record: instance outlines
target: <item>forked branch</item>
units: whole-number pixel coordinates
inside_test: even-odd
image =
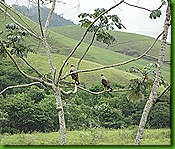
[[[24,87],[28,87],[34,85],[42,83],[40,82],[32,82],[32,83],[20,85],[12,86],[7,87],[3,90],[0,92],[0,94],[2,94],[9,89],[17,88]]]
[[[4,51],[5,49],[5,51],[10,59],[11,59],[17,69],[23,76],[32,80],[37,81],[44,84],[48,86],[52,86],[52,84],[48,82],[45,81],[41,78],[34,77],[27,74],[23,71],[21,69],[18,64],[14,58],[7,49],[6,49],[0,39],[1,48],[2,47]]]

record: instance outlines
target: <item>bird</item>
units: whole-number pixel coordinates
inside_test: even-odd
[[[105,89],[109,89],[109,91],[112,91],[113,90],[110,85],[109,81],[107,80],[103,74],[101,74],[101,79],[103,87],[104,85],[104,91],[107,91]]]
[[[78,76],[78,73],[73,73],[72,72],[74,72],[75,70],[75,68],[73,64],[71,64],[70,69],[70,74],[71,72],[72,73],[71,75],[72,79],[76,81],[75,82],[78,86],[80,84]]]

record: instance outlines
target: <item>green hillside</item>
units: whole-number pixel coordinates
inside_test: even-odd
[[[130,79],[138,77],[136,75],[129,73],[113,68],[108,68],[110,69],[101,70],[89,73],[81,73],[79,74],[80,82],[84,84],[88,87],[92,86],[94,84],[101,84],[100,74],[103,73],[108,79],[109,77],[111,82],[116,82],[117,84],[124,85],[125,85],[130,82],[129,81]],[[50,72],[49,67],[47,62],[47,58],[45,54],[40,54],[34,55],[36,54],[30,54],[30,56],[28,56],[28,61],[32,64],[39,70],[44,74],[48,74]],[[60,67],[62,63],[62,62],[65,58],[65,56],[56,54],[53,54],[52,56],[54,63],[54,64],[56,67],[58,71]],[[82,67],[79,68],[81,69],[85,69],[95,67],[100,67],[103,65],[97,64],[97,63],[84,60],[82,63]],[[77,63],[78,59],[76,58],[71,58],[69,62],[70,64],[75,63]],[[66,74],[66,72],[69,72],[69,65],[67,65],[64,70],[63,74]],[[71,77],[69,77],[65,80],[71,81]],[[46,67],[43,67],[44,66]]]
[[[142,35],[131,33],[122,32],[118,31],[110,31],[111,35],[112,33],[116,39],[116,40],[113,45],[109,46],[107,46],[104,44],[95,40],[94,45],[103,48],[108,49],[112,51],[124,53],[128,55],[135,56],[141,55],[141,54],[147,50],[154,41],[154,38]],[[65,36],[79,41],[85,31],[85,28],[83,28],[77,25],[74,25],[70,26],[54,27],[50,29],[56,32]],[[150,52],[149,55],[156,56],[157,58],[160,49],[160,45],[161,43],[159,40]],[[168,46],[167,44],[167,48],[165,57],[166,59],[170,59],[170,53],[171,53],[169,44]],[[87,37],[86,37],[84,41],[85,43],[89,43],[92,37],[92,33],[89,33]]]
[[[78,41],[84,30],[85,29],[82,29],[78,26],[69,26],[67,27],[61,27],[51,28],[48,33],[48,36],[49,42],[52,48],[51,52],[56,55],[52,57],[63,55],[67,56],[73,48],[77,45]],[[89,66],[90,66],[91,62],[94,62],[100,66],[103,65],[108,65],[110,64],[123,62],[127,60],[134,58],[131,56],[124,55],[116,52],[110,47],[106,48],[106,46],[98,43],[99,44],[98,48],[97,46],[93,46],[86,56],[85,58],[86,62],[89,62]],[[29,28],[33,31],[39,33],[40,31],[37,24],[27,18],[18,12],[10,9],[7,9],[10,14],[19,22],[28,28]],[[132,62],[134,63],[114,68],[120,70],[120,75],[114,75],[118,78],[122,77],[125,72],[125,70],[133,66],[142,67],[146,66],[151,61],[143,60],[138,60],[140,61]],[[114,34],[121,35],[119,39],[123,39],[122,42],[128,42],[129,39],[141,39],[145,40],[150,39],[150,41],[153,41],[153,39],[149,37],[126,33],[117,32],[113,32]],[[42,45],[41,41],[35,39],[35,38],[31,37],[25,39],[28,44],[32,46],[38,51],[38,55],[36,56],[40,57],[41,53],[45,53],[45,49]],[[88,45],[87,43],[82,43],[81,45],[73,56],[73,57],[78,58],[80,58],[86,49]],[[1,22],[0,26],[0,30],[5,30],[5,24],[11,22],[12,22],[9,18],[4,16],[4,14],[0,13],[1,17],[3,21]],[[170,67],[168,66],[164,66],[163,73],[164,77],[170,80]],[[135,47],[140,47],[139,51],[143,50],[144,49],[140,48],[143,43],[141,43],[136,40],[133,44],[135,44]],[[156,54],[158,54],[159,46],[155,48],[158,50],[153,50],[154,52],[157,51]],[[131,45],[127,45],[123,44],[128,48],[129,48],[133,47]],[[83,68],[90,68],[85,66],[81,65],[80,69]],[[144,42],[147,48],[151,45]],[[36,60],[36,59],[40,60],[41,59],[36,57],[37,58],[31,61],[33,62],[37,61]],[[88,36],[84,42],[88,42],[88,38],[90,38],[90,36]],[[168,52],[170,57],[170,52],[168,49],[167,51]],[[58,58],[54,58],[57,59],[54,61],[58,62]],[[108,70],[108,73],[113,73]],[[46,60],[46,64],[47,62],[47,58]],[[69,60],[69,64],[71,63]],[[64,32],[64,35],[60,35],[63,34]],[[122,80],[124,79],[119,79]]]

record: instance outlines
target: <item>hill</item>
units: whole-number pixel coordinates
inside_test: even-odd
[[[79,37],[80,37],[84,30],[78,26],[69,26],[65,27],[58,27],[50,28],[48,35],[49,42],[52,48],[51,52],[54,54],[67,56],[70,52],[76,45],[80,39]],[[100,65],[107,65],[115,63],[119,63],[133,58],[132,56],[124,55],[120,53],[114,51],[108,47],[107,48],[103,45],[100,44],[99,46],[92,46],[91,50],[88,53],[85,58],[86,61],[89,61],[89,63],[94,62]],[[31,30],[39,33],[40,31],[37,24],[30,20],[26,17],[18,12],[13,10],[14,9],[8,9],[8,11],[17,21],[26,26],[26,23]],[[45,49],[42,45],[41,41],[35,39],[35,38],[31,37],[25,39],[27,43],[35,48],[38,52],[39,57],[41,53],[45,53]],[[114,68],[124,72],[125,74],[125,70],[133,66],[142,67],[146,66],[151,61],[143,60],[143,59],[124,66]],[[146,38],[145,41],[148,37],[152,41],[153,39],[149,37],[141,36],[134,34],[116,32],[112,32],[117,35],[120,34],[120,38],[124,38],[128,37],[128,39],[135,38],[137,39]],[[85,42],[81,44],[77,51],[72,57],[79,58],[81,57],[88,45],[86,42],[87,42],[89,37],[90,39],[90,35],[86,38]],[[1,15],[3,20],[1,24],[0,25],[0,30],[4,30],[5,28],[5,24],[11,22],[13,22],[7,17],[6,17],[2,14],[0,14]],[[170,67],[168,66],[164,66],[163,76],[164,75],[169,81],[170,77]],[[135,46],[137,45],[141,47],[142,43],[141,43],[136,40],[135,41]],[[157,50],[153,50],[157,55],[158,53],[158,47]],[[117,78],[119,78],[123,75],[116,75]],[[138,51],[139,52],[144,50],[140,48]],[[131,44],[130,46],[125,45],[127,48],[131,47]],[[37,58],[32,61],[36,61]],[[58,58],[54,60],[58,61]],[[128,40],[124,41],[127,42]],[[150,43],[149,45],[146,46],[150,46]],[[127,36],[130,35],[130,37]],[[21,20],[23,19],[24,21]],[[62,34],[64,33],[65,35]],[[168,54],[168,49],[167,52]]]
[[[81,73],[79,74],[80,82],[84,84],[88,87],[92,86],[94,84],[101,84],[100,74],[103,73],[108,79],[109,77],[111,82],[115,82],[118,84],[123,85],[127,84],[127,81],[129,84],[129,80],[137,77],[136,75],[113,68],[108,68],[110,69],[101,70],[89,73]],[[44,74],[46,74],[50,72],[49,67],[47,62],[47,58],[45,54],[40,54],[34,55],[36,54],[30,54],[27,59],[28,61]],[[62,63],[62,62],[65,58],[65,56],[56,54],[53,54],[52,56],[54,63],[54,64],[56,67],[58,71],[60,67]],[[101,67],[102,65],[97,63],[84,60],[82,63],[82,65],[81,69],[86,69],[90,68]],[[69,62],[70,64],[74,63],[73,64],[77,63],[78,59],[76,58],[71,58]],[[64,70],[63,74],[66,74],[66,72],[69,72],[70,65],[67,65]],[[71,77],[68,77],[67,80],[71,81]],[[42,62],[41,60],[42,58]],[[44,66],[46,67],[43,67]]]
[[[117,31],[110,31],[110,32],[116,39],[116,40],[113,45],[109,46],[107,46],[104,44],[100,42],[96,41],[95,40],[93,45],[94,45],[101,48],[110,50],[116,52],[121,53],[127,55],[133,56],[135,57],[140,55],[147,50],[154,41],[154,38],[143,35],[136,34]],[[83,28],[78,25],[74,25],[70,26],[55,27],[51,28],[51,30],[67,37],[72,38],[70,39],[80,40],[80,39],[85,31],[85,28]],[[151,51],[150,50],[149,55],[151,55],[157,57],[160,49],[160,45],[161,43],[162,42],[158,41]],[[165,58],[169,60],[170,58],[171,48],[168,44],[167,47]],[[86,37],[84,41],[85,43],[89,43],[92,37],[92,33],[89,33],[87,37]]]
[[[38,13],[38,9],[37,7],[33,5],[30,7],[25,6],[21,6],[14,4],[13,3],[12,8],[18,11],[22,14],[30,19],[35,22],[38,23],[38,15],[35,15]],[[71,25],[75,24],[73,22],[62,17],[62,16],[55,13],[54,12],[51,18],[50,27],[57,26],[62,26]],[[46,21],[48,12],[49,12],[49,9],[45,6],[41,8],[41,21],[42,25],[44,25]]]

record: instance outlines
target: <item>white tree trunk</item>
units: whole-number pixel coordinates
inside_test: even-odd
[[[156,73],[156,75],[152,89],[152,90],[149,97],[148,101],[147,101],[143,111],[139,126],[134,145],[140,145],[142,138],[142,137],[147,120],[148,116],[153,105],[157,99],[157,92],[159,85],[162,69],[163,64],[164,60],[165,51],[166,47],[166,42],[168,33],[169,25],[170,27],[171,13],[170,2],[168,2],[168,4],[166,12],[166,16],[163,29],[164,29],[163,36],[162,34],[161,46],[159,55],[159,59],[157,65],[158,65]]]
[[[60,145],[66,145],[66,127],[65,123],[64,112],[62,104],[60,89],[57,87],[53,87],[54,93],[55,91],[56,105],[56,109],[58,113],[59,119],[60,133]]]

